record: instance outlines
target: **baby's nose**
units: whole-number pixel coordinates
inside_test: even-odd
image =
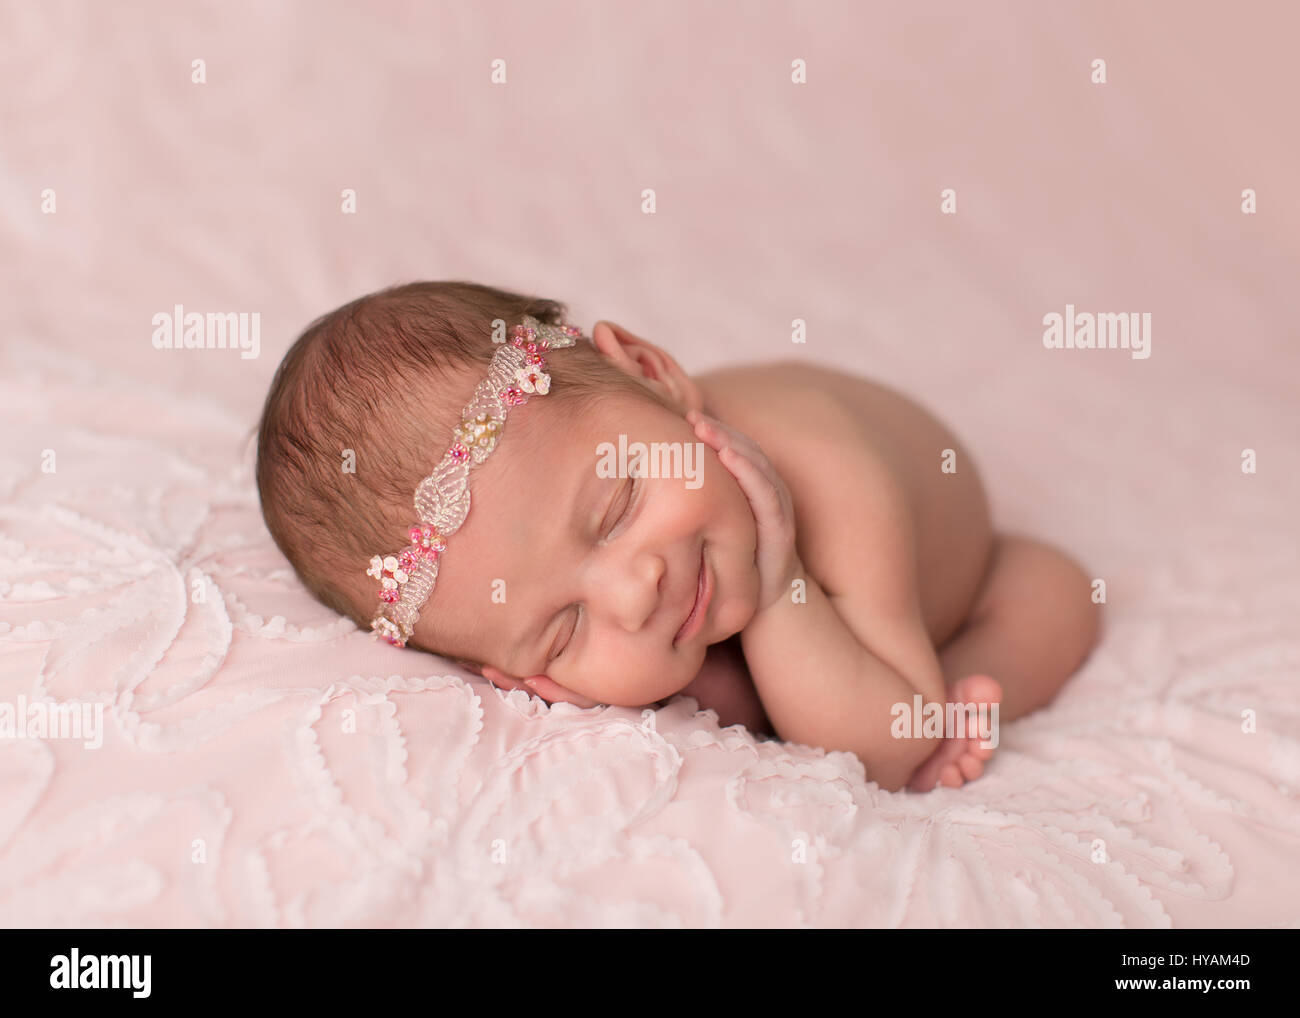
[[[598,583],[593,598],[595,604],[605,603],[615,615],[620,626],[628,632],[639,632],[654,620],[661,609],[666,581],[666,564],[661,556],[645,553],[630,564],[624,564],[619,575],[611,580],[608,586],[603,587]]]

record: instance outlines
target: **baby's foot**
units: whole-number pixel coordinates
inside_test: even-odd
[[[916,771],[907,786],[912,791],[930,791],[939,786],[955,788],[983,774],[984,764],[994,753],[993,747],[983,747],[978,732],[971,737],[943,739],[935,751]],[[1000,702],[1002,692],[1000,684],[989,676],[975,675],[958,680],[947,691],[948,702],[963,704],[991,704]]]

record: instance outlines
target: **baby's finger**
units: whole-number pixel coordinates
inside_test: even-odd
[[[751,439],[711,418],[702,415],[697,421],[695,429],[696,435],[720,453],[725,448],[734,448],[742,455],[756,463],[762,471],[770,476],[775,472],[770,470],[763,453]]]
[[[754,462],[729,446],[719,453],[719,458],[736,479],[750,503],[760,530],[779,530],[786,524],[780,493],[767,476]]]
[[[729,438],[703,417],[697,419],[694,425],[695,435],[718,453],[729,446]]]
[[[769,483],[778,489],[783,487],[774,467],[754,440],[704,415],[700,415],[696,427],[696,434],[719,453],[726,448],[734,449],[757,467],[759,471],[767,477]]]
[[[731,426],[720,420],[701,414],[700,418],[721,436],[721,438],[742,449],[753,458],[757,459],[762,456],[761,448],[755,440]]]

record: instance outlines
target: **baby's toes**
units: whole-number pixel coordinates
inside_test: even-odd
[[[972,754],[968,753],[958,758],[957,765],[966,781],[972,781],[980,777],[984,769],[983,761]]]
[[[953,684],[948,699],[965,703],[980,703],[989,704],[1002,701],[1002,686],[989,675],[978,674],[964,677]]]
[[[945,787],[954,788],[961,787],[965,781],[960,770],[957,765],[953,763],[945,764],[940,770],[939,775],[939,784]]]
[[[993,746],[985,747],[981,744],[982,740],[978,738],[973,738],[968,741],[968,747],[967,756],[981,762],[987,761],[994,755],[995,749]]]

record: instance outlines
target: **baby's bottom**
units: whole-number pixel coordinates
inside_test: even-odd
[[[992,676],[1002,686],[1000,720],[1009,721],[1046,705],[1086,658],[1100,637],[1102,607],[1091,600],[1091,579],[1068,555],[1038,540],[1007,534],[995,535],[990,562],[969,614],[961,627],[936,650],[946,683],[951,686],[964,677],[977,674]]]

